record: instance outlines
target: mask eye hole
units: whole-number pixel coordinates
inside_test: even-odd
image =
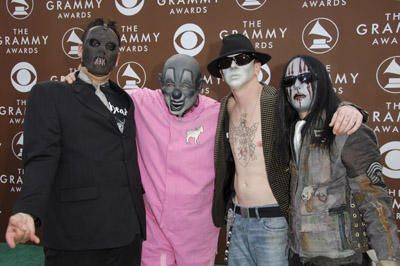
[[[100,42],[99,41],[95,39],[91,39],[90,41],[90,45],[95,47],[100,45]]]
[[[107,49],[111,51],[114,51],[116,47],[117,46],[113,43],[108,43],[106,46]]]

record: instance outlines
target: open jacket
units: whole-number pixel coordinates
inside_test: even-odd
[[[278,94],[279,91],[275,88],[262,83],[263,87],[260,100],[261,108],[261,126],[262,142],[266,169],[270,186],[284,216],[288,219],[289,195],[289,187],[290,177],[288,172],[289,160],[289,156],[286,152],[284,158],[280,158],[273,152],[274,142],[274,135]],[[225,224],[225,216],[227,209],[227,205],[234,195],[233,181],[235,172],[234,162],[229,142],[229,116],[227,110],[227,106],[229,98],[234,96],[231,93],[222,99],[221,102],[216,135],[214,156],[215,160],[215,185],[212,214],[214,224],[219,227]]]
[[[359,130],[351,135],[336,136],[329,152],[317,145],[321,130],[314,127],[305,135],[297,156],[292,156],[291,165],[291,196],[289,245],[292,250],[303,258],[314,258],[321,256],[336,259],[346,258],[351,256],[361,258],[361,253],[369,249],[369,244],[376,252],[379,260],[395,260],[400,258],[399,240],[397,234],[397,227],[394,217],[392,206],[392,198],[387,192],[382,176],[382,167],[379,162],[380,154],[375,134],[370,128],[362,124]],[[292,154],[295,154],[293,143],[294,125],[291,131],[291,140]]]

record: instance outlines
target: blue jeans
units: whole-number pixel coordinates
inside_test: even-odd
[[[229,249],[228,261],[228,265],[233,266],[249,266],[253,265],[258,266],[288,266],[288,225],[285,217],[271,217],[261,218],[258,214],[256,218],[244,218],[239,214],[235,214],[234,210],[229,212],[228,213],[228,220],[227,229],[228,231],[232,223],[232,216],[235,215],[233,223],[232,232]],[[259,206],[262,207],[274,207],[279,205],[274,204],[273,205]],[[240,205],[235,204],[235,207]]]

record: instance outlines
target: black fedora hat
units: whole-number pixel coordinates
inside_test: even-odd
[[[216,77],[221,78],[221,75],[219,71],[218,65],[218,61],[225,57],[233,54],[244,53],[250,53],[254,55],[257,61],[261,62],[262,65],[270,60],[271,56],[265,53],[257,52],[252,44],[249,39],[245,36],[241,34],[232,34],[224,37],[222,41],[223,43],[222,47],[220,51],[219,57],[207,65],[207,68],[211,75]]]

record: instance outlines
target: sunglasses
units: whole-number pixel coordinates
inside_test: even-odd
[[[250,54],[240,53],[242,54],[237,55],[233,57],[226,57],[220,60],[219,60],[217,64],[219,69],[226,69],[231,67],[233,60],[239,66],[241,66],[249,64],[254,58],[254,56]]]
[[[295,84],[297,78],[302,84],[305,83],[309,83],[313,81],[314,81],[314,76],[309,72],[305,73],[303,73],[296,76],[287,76],[283,78],[282,83],[284,87],[290,87]]]

